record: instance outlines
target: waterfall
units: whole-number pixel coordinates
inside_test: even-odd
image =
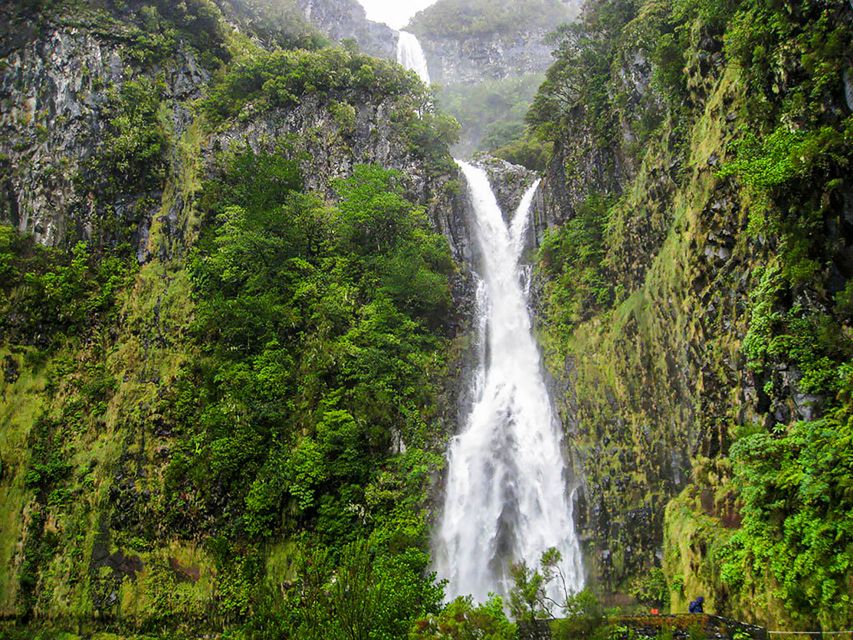
[[[542,551],[554,546],[562,553],[561,571],[571,592],[583,587],[581,556],[573,522],[566,465],[561,448],[561,428],[554,414],[544,379],[538,348],[533,337],[527,303],[529,272],[520,265],[531,206],[539,181],[528,190],[509,225],[505,223],[485,171],[466,163],[458,163],[467,181],[476,221],[476,240],[482,256],[477,291],[478,367],[471,383],[472,408],[459,434],[452,439],[448,453],[448,471],[442,518],[434,536],[435,568],[440,578],[448,580],[447,596],[471,595],[483,602],[491,591],[505,597],[511,588],[510,565],[520,561],[537,568]],[[416,36],[400,30],[397,48],[398,62],[429,84],[430,78],[424,53]],[[552,584],[548,595],[558,601],[562,598],[561,585]]]
[[[407,69],[415,71],[424,83],[430,85],[430,78],[426,58],[420,43],[415,35],[405,31],[398,31],[397,58],[398,63]]]
[[[573,523],[566,465],[561,447],[561,431],[548,395],[538,349],[532,334],[524,272],[520,265],[530,208],[539,182],[530,187],[509,226],[505,222],[485,171],[464,162],[458,162],[467,180],[475,218],[475,234],[482,258],[477,300],[480,335],[479,365],[472,384],[473,406],[460,433],[452,439],[448,453],[448,471],[442,518],[435,536],[435,568],[439,577],[448,580],[447,598],[470,594],[483,602],[491,591],[505,597],[511,587],[510,564],[521,561],[535,568],[543,551],[554,546],[563,554],[560,568],[571,592],[582,588],[583,576],[580,550]],[[556,600],[562,600],[560,585],[552,584],[549,595]]]

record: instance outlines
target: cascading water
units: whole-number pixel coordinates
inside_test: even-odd
[[[407,69],[415,71],[424,83],[430,85],[430,78],[426,58],[420,43],[415,35],[404,31],[398,31],[397,57],[398,63]]]
[[[435,540],[436,569],[439,577],[448,580],[447,597],[470,594],[483,602],[491,591],[505,597],[511,585],[509,569],[512,563],[523,561],[530,567],[537,567],[542,551],[555,546],[563,555],[559,567],[570,590],[579,590],[583,584],[581,556],[572,518],[572,503],[567,491],[566,465],[561,449],[560,426],[553,413],[542,372],[539,353],[532,334],[523,269],[519,265],[531,205],[538,182],[526,194],[508,229],[484,170],[459,161],[468,184],[476,221],[476,238],[482,257],[482,277],[477,291],[481,337],[480,361],[473,383],[474,404],[461,433],[451,441],[443,515]],[[550,596],[559,601],[561,586],[552,584]]]
[[[508,228],[484,170],[463,162],[458,163],[467,181],[476,220],[476,238],[482,257],[482,272],[477,291],[479,338],[479,365],[471,385],[474,404],[461,433],[452,440],[448,455],[448,472],[442,520],[435,537],[435,567],[439,577],[448,580],[447,596],[472,595],[477,601],[485,601],[490,593],[506,596],[511,586],[510,565],[521,561],[535,568],[545,550],[555,546],[563,556],[559,567],[569,590],[576,591],[583,586],[581,555],[573,524],[571,499],[567,492],[566,464],[561,451],[560,426],[553,413],[527,308],[527,276],[520,264],[530,210],[539,181],[528,190]],[[429,83],[426,59],[415,35],[400,31],[398,43],[398,61]],[[563,584],[551,584],[549,596],[559,602]]]

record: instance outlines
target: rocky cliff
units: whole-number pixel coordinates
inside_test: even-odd
[[[396,60],[396,33],[386,25],[367,20],[364,8],[355,0],[298,0],[306,18],[324,33],[334,40],[354,39],[361,50],[369,54],[391,60]]]
[[[579,7],[573,3],[555,0],[547,2],[510,3],[458,2],[453,0],[441,0],[414,17],[409,28],[420,40],[428,60],[431,77],[439,85],[475,83],[490,79],[497,80],[545,71],[551,62],[551,47],[546,41],[548,34],[576,15]]]
[[[440,85],[475,83],[486,79],[501,80],[529,73],[544,72],[550,64],[550,47],[544,42],[547,31],[521,32],[511,35],[491,34],[474,37],[454,34],[445,36],[433,35],[414,26],[413,30],[419,38],[427,58],[432,81]]]
[[[0,616],[28,625],[133,632],[182,628],[211,634],[272,615],[296,637],[337,637],[338,616],[320,624],[314,615],[338,566],[371,566],[370,581],[405,580],[412,603],[394,608],[415,615],[438,604],[424,577],[428,493],[440,466],[443,440],[456,423],[456,396],[465,345],[468,243],[456,172],[447,150],[456,124],[434,112],[424,87],[396,65],[345,49],[322,48],[312,31],[253,30],[257,15],[197,0],[183,3],[52,3],[35,12],[27,3],[4,4],[0,225],[0,422],[4,436],[0,449]],[[366,624],[384,626],[393,637],[411,622],[372,611]],[[304,590],[321,565],[327,567],[315,593]]]
[[[30,36],[7,51],[0,79],[3,107],[1,148],[3,163],[4,220],[48,245],[67,244],[79,239],[115,244],[129,240],[142,260],[152,221],[162,204],[165,167],[159,157],[140,169],[156,175],[137,175],[137,183],[116,185],[106,194],[91,187],[110,168],[98,165],[109,141],[136,132],[124,123],[136,90],[150,100],[152,112],[129,117],[152,117],[150,136],[157,145],[198,138],[200,120],[189,104],[203,95],[211,79],[210,65],[199,59],[211,51],[200,51],[189,39],[179,37],[168,43],[171,51],[150,53],[143,49],[167,26],[145,20],[114,22],[112,33],[103,28],[104,15],[91,9],[74,16],[61,12],[38,19],[10,12],[10,22]],[[422,166],[390,119],[399,118],[393,102],[363,92],[352,97],[355,104],[311,98],[286,111],[274,111],[204,140],[192,140],[201,146],[202,174],[209,172],[215,149],[247,143],[257,149],[259,139],[272,149],[285,136],[297,138],[308,186],[331,195],[330,184],[335,178],[349,174],[355,164],[375,162],[404,172],[411,196],[427,204],[435,192],[435,180],[423,175]],[[186,172],[177,148],[170,159],[175,176]],[[444,203],[429,206],[437,216],[446,216],[453,208]],[[365,15],[362,8],[358,9],[346,9],[356,17]],[[173,206],[187,209],[191,203],[177,202]],[[127,157],[139,149],[125,149]],[[174,219],[180,212],[168,211]]]
[[[10,52],[0,80],[4,110],[0,151],[4,158],[4,222],[10,222],[21,231],[32,233],[37,241],[51,245],[67,244],[79,238],[109,244],[130,241],[141,259],[145,251],[149,229],[160,207],[161,184],[141,182],[105,193],[94,188],[97,170],[92,166],[109,134],[109,121],[127,81],[134,82],[134,70],[126,66],[128,48],[109,37],[100,37],[86,29],[58,24],[45,26],[41,36]],[[193,122],[186,105],[200,93],[210,76],[189,47],[178,50],[175,60],[151,70],[165,80],[159,87],[147,83],[144,88],[160,92],[164,124],[177,139],[183,137]]]
[[[538,270],[539,326],[549,365],[561,389],[558,395],[568,443],[583,481],[579,518],[592,579],[609,592],[628,592],[653,605],[670,602],[675,612],[700,593],[714,611],[764,623],[844,626],[850,619],[839,603],[849,598],[849,564],[841,560],[850,543],[840,486],[808,462],[817,450],[837,462],[846,436],[826,439],[815,432],[827,427],[849,433],[850,318],[845,300],[850,288],[851,227],[848,164],[850,110],[843,100],[844,49],[823,49],[809,38],[838,37],[852,16],[844,2],[783,18],[760,2],[708,16],[709,3],[699,3],[679,17],[650,2],[635,10],[624,2],[590,3],[582,29],[566,34],[530,117],[555,143],[538,216],[552,228],[543,234]],[[763,67],[748,56],[769,56],[791,43],[798,53]],[[778,22],[769,34],[755,19]],[[822,59],[820,70],[800,60]],[[813,90],[796,108],[794,96]],[[808,492],[819,483],[824,499]],[[763,108],[749,96],[758,91]]]

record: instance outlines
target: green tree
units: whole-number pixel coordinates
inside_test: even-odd
[[[485,603],[475,606],[471,597],[459,597],[449,603],[438,613],[418,619],[409,635],[409,640],[514,640],[517,636],[517,628],[506,616],[502,599],[493,594]]]

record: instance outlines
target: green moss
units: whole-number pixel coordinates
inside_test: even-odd
[[[610,588],[624,587],[624,579],[653,565],[654,540],[665,539],[667,576],[679,585],[674,607],[702,592],[720,612],[746,617],[760,615],[777,624],[846,625],[838,610],[849,598],[849,569],[844,560],[822,555],[835,534],[835,549],[849,548],[849,534],[835,512],[810,502],[806,487],[834,488],[834,479],[816,480],[812,459],[825,454],[841,469],[840,441],[824,435],[847,430],[846,367],[852,352],[843,294],[827,291],[843,240],[837,231],[851,155],[849,114],[826,90],[837,58],[842,2],[819,11],[804,3],[795,17],[766,3],[640,3],[602,2],[592,8],[581,26],[564,30],[557,58],[529,116],[541,135],[554,139],[572,200],[594,196],[609,179],[618,179],[621,196],[607,205],[605,230],[593,245],[576,232],[591,227],[580,204],[564,227],[552,232],[540,255],[545,294],[542,333],[547,365],[570,388],[560,407],[594,508],[594,535],[607,542],[592,561]],[[598,305],[587,298],[583,274],[592,268],[613,288],[612,304]],[[638,55],[651,63],[652,88],[638,98],[628,82]],[[649,535],[632,540],[624,522],[642,508],[650,509]],[[772,59],[769,41],[794,54]],[[748,427],[759,432],[734,445],[735,434]],[[627,169],[613,177],[607,156]],[[779,492],[783,476],[793,496]],[[713,56],[723,41],[728,57]],[[798,76],[796,59],[810,61]],[[677,60],[664,60],[666,50],[678,53]],[[663,504],[676,495],[666,512],[664,532]],[[798,422],[811,412],[820,419]],[[729,465],[730,446],[738,467]],[[838,427],[825,432],[827,419]]]
[[[696,487],[689,487],[667,505],[666,509],[664,533],[664,555],[663,568],[670,583],[679,587],[671,591],[671,609],[672,613],[686,613],[690,601],[701,595],[706,598],[706,612],[723,612],[731,605],[718,601],[718,595],[721,591],[721,550],[734,532],[721,526],[719,522],[704,512],[699,504]]]
[[[16,615],[20,612],[18,599],[20,578],[18,572],[21,560],[19,547],[24,531],[24,520],[27,506],[33,498],[33,491],[26,483],[29,453],[27,445],[31,429],[45,406],[44,394],[49,373],[49,364],[30,364],[27,354],[36,355],[35,349],[24,349],[14,353],[7,348],[0,348],[0,361],[8,372],[3,381],[0,394],[0,461],[2,468],[0,475],[0,497],[4,506],[2,514],[3,522],[0,529],[0,611],[6,616]]]

